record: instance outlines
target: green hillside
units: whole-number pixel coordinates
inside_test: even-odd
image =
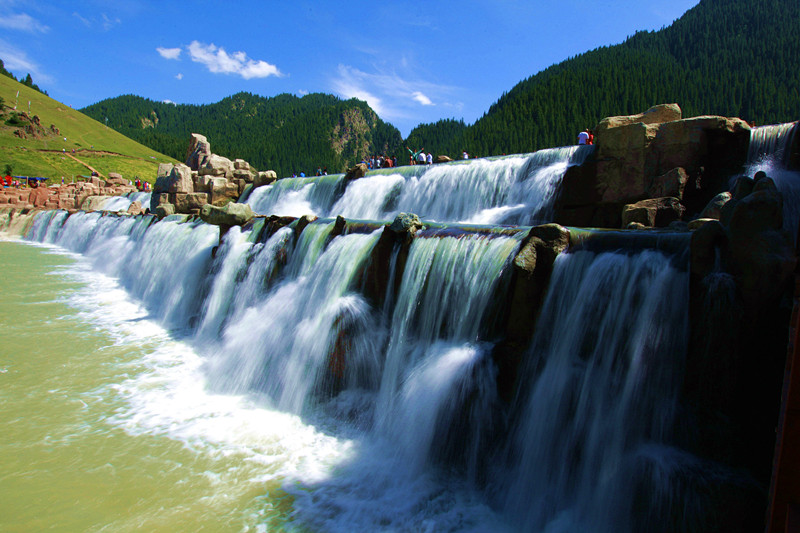
[[[366,103],[355,99],[344,101],[332,95],[311,94],[301,97],[285,94],[269,98],[241,92],[213,104],[203,105],[189,105],[158,102],[132,95],[127,95],[105,100],[87,107],[81,111],[101,121],[108,119],[109,126],[128,136],[161,152],[180,159],[185,158],[187,140],[192,132],[207,136],[214,153],[230,158],[243,158],[259,170],[273,169],[281,176],[288,176],[293,172],[311,174],[318,168],[327,168],[331,173],[341,172],[371,154],[398,154],[402,144],[401,135],[396,128],[383,122]]]
[[[686,116],[713,114],[738,117],[760,124],[787,122],[800,119],[800,94],[798,86],[800,59],[795,47],[800,40],[800,3],[796,0],[703,0],[669,27],[653,32],[640,32],[618,45],[599,48],[552,66],[521,82],[504,95],[474,124],[460,130],[442,122],[418,126],[409,136],[408,145],[423,146],[437,153],[456,155],[463,149],[479,155],[526,152],[543,148],[574,144],[579,130],[595,125],[606,116],[639,113],[658,103],[678,103]],[[452,135],[444,140],[443,130],[453,131]]]
[[[130,139],[83,114],[7,76],[0,75],[0,96],[4,105],[0,106],[0,172],[10,165],[13,175],[40,176],[57,179],[89,174],[92,168],[104,176],[111,172],[121,173],[125,178],[132,179],[137,176],[148,181],[155,181],[158,163],[176,161]],[[38,118],[38,124],[34,124],[34,116]]]

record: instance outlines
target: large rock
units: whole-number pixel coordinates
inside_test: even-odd
[[[277,180],[277,176],[276,172],[272,170],[267,170],[269,171],[258,172],[255,178],[253,183],[254,187],[258,187],[272,184]]]
[[[187,165],[181,164],[176,165],[166,164],[160,164],[158,171],[159,173],[155,184],[153,188],[153,193],[190,193],[194,192],[192,176],[192,171]]]
[[[721,219],[722,211],[725,206],[732,198],[732,194],[729,192],[722,192],[715,196],[706,206],[701,213],[699,218],[706,219],[714,219],[719,220]]]
[[[654,106],[642,113],[634,115],[610,117],[604,118],[596,127],[593,133],[603,132],[608,129],[639,123],[646,124],[658,124],[682,119],[682,112],[678,104],[661,104]]]
[[[668,197],[643,200],[634,204],[629,204],[624,206],[622,214],[622,227],[626,227],[632,223],[638,223],[648,227],[665,227],[671,223],[682,218],[685,209],[677,198],[672,198]]]
[[[398,235],[403,235],[407,234],[412,236],[419,230],[424,228],[424,226],[420,219],[416,214],[410,213],[399,213],[388,227],[389,230]]]
[[[228,178],[232,178],[234,169],[233,163],[230,159],[214,154],[210,154],[205,164],[198,169],[198,175],[207,175],[220,176]]]
[[[49,192],[47,186],[39,186],[31,188],[28,196],[27,203],[31,205],[36,208],[41,208],[45,207],[49,197]]]
[[[187,152],[186,165],[190,167],[190,170],[197,171],[206,164],[211,155],[210,144],[205,136],[193,133],[190,138],[190,143]]]
[[[239,196],[239,184],[228,181],[223,178],[215,178],[211,180],[210,203],[217,205],[222,205],[229,202],[237,200]]]
[[[193,213],[201,208],[208,203],[208,197],[207,193],[176,193],[174,205],[177,213],[184,213],[186,214]]]
[[[240,226],[245,224],[253,218],[255,214],[248,204],[233,203],[229,203],[223,207],[219,207],[208,204],[202,206],[200,213],[201,219],[209,224],[228,227],[236,225]]]
[[[793,249],[791,235],[783,229],[783,199],[770,180],[764,180],[764,187],[759,189],[760,180],[756,185],[753,192],[738,202],[734,208],[727,231],[729,244],[728,253],[726,259],[727,269],[735,278],[746,309],[751,315],[756,314],[767,306],[774,304],[786,288],[795,267],[795,256]]]
[[[368,170],[368,166],[364,163],[357,163],[353,168],[348,169],[344,177],[346,181],[347,180],[357,179],[365,176]]]
[[[143,210],[141,202],[137,201],[133,201],[128,208],[126,212],[131,215],[139,215],[143,214],[144,210]]]
[[[154,212],[158,217],[159,219],[175,214],[175,205],[168,203],[162,203],[155,208]]]
[[[678,120],[674,119],[664,122],[645,121],[632,122],[633,118],[615,117],[602,121],[595,134],[597,168],[596,189],[604,203],[632,203],[648,197],[657,191],[651,189],[660,177],[678,168],[683,169],[687,176],[685,186],[693,180],[691,203],[703,200],[696,210],[701,209],[710,198],[706,191],[719,190],[721,176],[730,176],[734,169],[744,164],[749,136],[749,126],[740,119],[715,116],[704,116]]]
[[[80,205],[80,209],[87,211],[91,211],[99,209],[102,205],[102,204],[112,197],[109,196],[102,195],[100,196],[88,196],[82,201]]]
[[[113,172],[109,172],[106,182],[110,185],[120,185],[124,186],[129,184],[128,180],[124,179],[122,175],[118,173]]]

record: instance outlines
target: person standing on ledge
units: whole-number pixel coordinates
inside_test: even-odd
[[[417,160],[418,157],[420,153],[424,152],[424,147],[420,150],[416,152],[412,151],[407,145],[406,148],[410,154],[410,164],[412,165],[416,164]]]
[[[589,144],[589,135],[587,131],[583,129],[578,135],[578,144],[580,145],[584,145]]]

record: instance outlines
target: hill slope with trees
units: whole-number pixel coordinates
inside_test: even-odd
[[[312,173],[318,168],[327,168],[330,173],[341,172],[371,154],[393,154],[401,147],[402,139],[398,130],[380,119],[366,103],[355,99],[344,101],[332,95],[311,94],[300,97],[284,94],[269,98],[241,92],[213,104],[203,105],[178,105],[127,95],[101,101],[81,110],[86,114],[131,138],[179,160],[185,159],[190,133],[199,133],[207,137],[215,153],[231,158],[243,158],[260,170],[273,169],[282,177],[296,172]]]
[[[678,103],[686,116],[713,114],[738,117],[760,124],[786,122],[800,119],[800,94],[797,84],[800,60],[795,48],[800,39],[800,3],[795,0],[703,0],[670,26],[657,31],[636,33],[621,44],[599,48],[552,66],[521,82],[504,95],[474,124],[456,131],[445,121],[421,125],[411,132],[407,141],[410,146],[424,146],[436,153],[459,154],[462,149],[481,155],[528,152],[543,148],[574,144],[579,130],[595,125],[603,117],[639,113],[658,103]],[[455,131],[448,139],[447,129]]]

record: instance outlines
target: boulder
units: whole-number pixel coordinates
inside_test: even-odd
[[[249,170],[241,169],[234,169],[233,174],[233,178],[237,180],[241,179],[248,183],[252,183],[254,180],[254,173]]]
[[[648,199],[632,204],[625,205],[622,212],[622,225],[625,227],[632,222],[637,222],[645,226],[652,227],[665,227],[674,221],[682,218],[685,209],[677,198],[666,197],[662,198]]]
[[[175,213],[175,205],[168,203],[162,203],[157,206],[154,211],[158,218],[161,219],[167,216],[174,215]]]
[[[133,201],[128,208],[126,212],[131,215],[139,215],[143,214],[144,210],[143,210],[141,202],[137,201]]]
[[[201,208],[208,203],[208,197],[207,193],[176,193],[174,202],[176,213],[192,213],[193,211]]]
[[[205,136],[193,133],[190,138],[190,143],[187,151],[187,155],[185,163],[192,171],[197,171],[206,164],[211,154],[210,144]]]
[[[416,214],[410,213],[399,213],[391,224],[387,226],[389,230],[398,235],[405,234],[412,236],[418,231],[424,227],[420,219]]]
[[[365,176],[368,170],[368,166],[364,163],[358,163],[353,167],[347,170],[347,171],[343,179],[348,180],[357,179]]]
[[[444,155],[439,155],[434,159],[434,163],[442,163],[451,162],[454,160],[448,156]]]
[[[223,178],[213,178],[211,182],[210,203],[217,205],[221,205],[238,199],[239,195],[239,189],[238,184],[230,182]]]
[[[602,121],[595,134],[597,173],[594,185],[602,203],[632,203],[665,191],[667,186],[659,178],[664,177],[671,188],[691,185],[693,210],[699,211],[710,198],[706,191],[720,190],[720,179],[731,175],[733,168],[738,168],[744,163],[749,135],[749,127],[742,119],[713,116],[704,116],[676,120],[677,113],[668,115],[672,120],[661,122],[654,121],[656,117],[666,118],[654,112],[647,122],[635,121],[629,117],[612,117]],[[683,169],[684,173],[670,174],[675,169]]]
[[[272,170],[267,170],[269,171],[258,172],[254,179],[253,183],[254,187],[258,187],[272,184],[277,180],[277,176],[276,172]]]
[[[187,165],[181,164],[176,165],[166,164],[159,164],[159,174],[153,189],[153,193],[189,193],[194,192],[191,169]]]
[[[99,209],[105,201],[112,197],[103,195],[104,196],[87,196],[80,204],[80,209],[87,211],[91,211]]]
[[[722,211],[724,207],[732,198],[732,194],[729,192],[722,192],[715,196],[706,206],[700,214],[700,219],[713,219],[720,220],[722,215]]]
[[[214,154],[210,154],[204,165],[198,169],[198,175],[205,175],[220,176],[228,178],[233,177],[233,162],[227,158]]]
[[[244,170],[248,171],[252,169],[251,168],[248,162],[241,159],[235,159],[233,162],[235,171],[236,170]]]
[[[49,192],[46,186],[37,186],[30,189],[27,200],[27,203],[31,205],[36,208],[40,208],[44,207],[48,200],[49,196]]]
[[[602,132],[608,129],[624,126],[637,123],[648,124],[658,124],[682,119],[682,112],[678,104],[672,104],[661,104],[654,106],[642,113],[634,115],[610,117],[604,118],[595,128],[594,133]]]
[[[233,203],[229,203],[223,207],[219,207],[208,204],[202,206],[200,214],[201,219],[209,224],[228,227],[236,225],[240,226],[245,224],[255,216],[255,214],[248,204]]]
[[[109,172],[106,182],[111,185],[115,185],[126,186],[129,184],[128,180],[124,179],[122,175],[118,173],[113,172]]]

